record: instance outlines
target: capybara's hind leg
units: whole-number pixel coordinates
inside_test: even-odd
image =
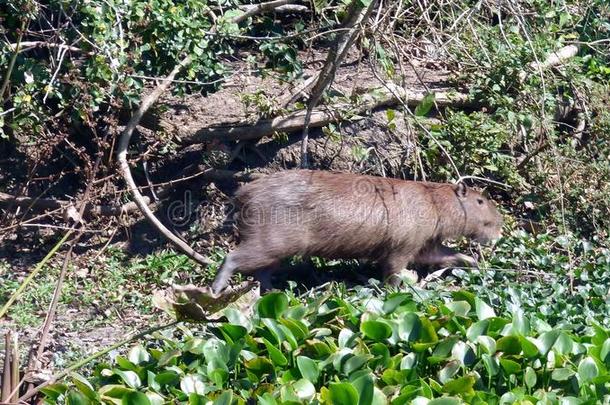
[[[261,293],[269,291],[273,288],[271,281],[272,274],[279,268],[279,262],[276,262],[263,269],[257,270],[254,275],[255,279],[259,281]]]
[[[241,273],[248,274],[255,270],[257,270],[272,265],[277,262],[277,259],[271,257],[260,251],[260,248],[254,249],[250,249],[246,247],[239,246],[236,250],[228,254],[225,259],[212,285],[213,292],[217,294],[225,289],[231,276],[237,271]]]

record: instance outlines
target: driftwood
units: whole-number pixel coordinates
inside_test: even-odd
[[[251,140],[270,136],[277,132],[292,132],[304,129],[306,112],[302,110],[287,115],[270,119],[260,120],[254,123],[244,123],[228,127],[222,126],[205,128],[188,137],[181,139],[181,143],[185,145],[200,143],[218,139],[227,140]],[[330,106],[317,108],[312,111],[309,127],[321,127],[331,123],[340,121],[342,117],[341,111],[349,111],[356,114],[360,114],[373,109],[395,105],[400,101],[394,95],[398,94],[411,107],[417,106],[427,94],[423,91],[414,91],[406,90],[390,83],[388,87],[395,89],[395,94],[384,88],[372,89],[364,96],[360,104],[354,106],[350,104],[338,104]],[[434,93],[436,104],[440,107],[451,105],[457,107],[470,106],[467,94],[447,91],[439,91]]]

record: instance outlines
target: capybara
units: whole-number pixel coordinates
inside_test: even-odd
[[[411,263],[446,266],[462,263],[475,264],[474,258],[458,253],[440,244],[445,240],[464,236],[484,243],[500,237],[503,220],[495,205],[481,194],[462,183],[456,184],[410,181],[346,173],[310,170],[286,170],[256,180],[241,187],[237,192],[235,198],[239,211],[236,216],[240,239],[238,247],[228,254],[213,283],[213,291],[218,294],[226,287],[229,279],[235,271],[246,274],[255,272],[265,290],[270,287],[270,275],[282,259],[293,256],[373,260],[380,265],[385,279],[399,272]]]

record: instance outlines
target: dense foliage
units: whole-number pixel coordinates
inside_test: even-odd
[[[513,403],[582,404],[608,400],[606,386],[610,361],[610,331],[592,322],[579,332],[562,325],[551,327],[541,314],[533,314],[513,302],[510,308],[499,308],[510,315],[499,314],[482,299],[468,291],[460,290],[440,295],[414,287],[404,292],[383,292],[375,288],[362,287],[348,292],[334,285],[318,292],[301,297],[281,292],[270,293],[259,300],[251,316],[231,307],[224,310],[227,322],[211,323],[202,330],[181,329],[177,337],[166,335],[145,347],[136,345],[125,357],[117,356],[109,363],[98,364],[89,380],[77,375],[73,376],[71,387],[58,383],[45,389],[48,403],[66,401],[81,404],[100,401],[109,403],[158,404],[177,401],[190,403],[240,404],[253,397],[261,404],[325,403],[330,404],[406,404]]]

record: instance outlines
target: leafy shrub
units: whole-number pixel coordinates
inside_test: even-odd
[[[513,403],[517,401],[578,404],[606,400],[607,368],[610,363],[610,337],[608,329],[588,321],[586,329],[578,331],[562,326],[551,327],[513,303],[506,316],[507,308],[494,309],[478,296],[465,290],[436,292],[414,288],[407,292],[381,292],[375,288],[364,287],[351,291],[331,287],[302,297],[280,292],[268,294],[259,300],[251,316],[231,307],[223,311],[228,321],[209,324],[200,331],[182,328],[181,339],[165,334],[147,347],[136,346],[125,356],[117,356],[109,363],[98,364],[89,380],[74,374],[71,384],[59,383],[45,388],[47,404],[79,399],[80,403],[103,401],[113,403],[160,403],[175,402],[227,404],[244,403],[251,398],[262,404],[291,403],[364,404],[406,404]]]

